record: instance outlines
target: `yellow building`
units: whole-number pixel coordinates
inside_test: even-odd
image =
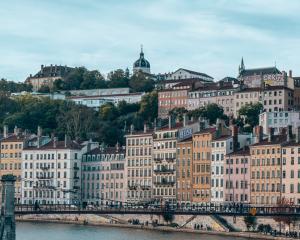
[[[24,145],[25,140],[25,136],[21,134],[15,129],[15,130],[14,134],[10,135],[7,134],[7,130],[4,131],[4,137],[1,141],[1,156],[0,161],[1,165],[0,170],[0,177],[7,174],[12,174],[16,176],[15,191],[15,199],[16,203],[22,202],[21,201],[21,166],[22,152]]]

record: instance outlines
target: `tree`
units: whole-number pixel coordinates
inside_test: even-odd
[[[165,210],[163,213],[163,217],[165,222],[169,223],[173,223],[172,222],[174,219],[174,214],[173,212],[169,210]]]
[[[249,231],[252,227],[253,232],[255,229],[257,224],[257,220],[255,216],[249,215],[248,215],[244,217],[244,221],[248,230]]]
[[[32,91],[32,85],[30,84],[22,83],[18,83],[13,81],[9,81],[5,79],[2,78],[0,81],[0,92],[14,93],[18,92],[27,91],[29,92]]]
[[[193,110],[189,112],[189,115],[196,118],[202,117],[208,119],[210,123],[211,124],[215,124],[217,119],[219,118],[221,119],[225,119],[225,121],[228,117],[224,114],[224,109],[217,104],[213,103],[211,104],[209,104],[204,107],[200,107],[200,108]]]
[[[252,103],[244,105],[239,109],[239,115],[244,118],[244,123],[250,125],[250,129],[259,124],[259,115],[262,110],[263,110],[263,105],[260,103],[259,102],[252,104]]]
[[[169,111],[169,115],[171,115],[178,119],[180,120],[178,121],[182,121],[183,119],[184,114],[188,112],[185,107],[184,109],[183,107],[181,108],[175,108]]]
[[[120,88],[129,87],[129,79],[127,78],[125,73],[124,70],[120,69],[116,69],[118,70],[112,71],[110,72],[108,76],[109,81],[108,82],[108,86],[111,88]]]
[[[107,103],[101,106],[99,111],[100,119],[104,121],[111,121],[115,120],[118,116],[118,112],[117,109],[114,104],[111,103]]]
[[[154,88],[154,82],[150,77],[146,76],[143,72],[140,71],[134,74],[133,74],[129,81],[129,85],[131,89],[135,92],[151,92]]]
[[[143,96],[141,101],[140,104],[140,109],[138,113],[144,120],[144,121],[153,122],[156,117],[157,119],[158,111],[158,96],[157,92],[154,91]]]
[[[50,89],[49,86],[45,85],[43,85],[39,88],[38,92],[43,93],[50,93]]]

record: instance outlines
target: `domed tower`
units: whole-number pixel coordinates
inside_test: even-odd
[[[140,71],[144,72],[145,73],[149,73],[150,75],[150,63],[144,58],[143,47],[141,46],[140,58],[136,61],[134,62],[133,67],[133,73]]]

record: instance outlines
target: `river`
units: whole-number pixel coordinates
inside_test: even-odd
[[[17,224],[17,240],[154,240],[152,239],[159,240],[200,240],[227,240],[231,239],[242,240],[246,240],[243,238],[238,238],[219,236],[213,236],[202,234],[183,233],[173,232],[150,231],[148,230],[132,229],[109,227],[102,227],[77,225],[67,224],[43,223],[19,222]]]

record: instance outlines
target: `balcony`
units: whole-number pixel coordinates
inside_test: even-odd
[[[76,172],[77,170],[78,172],[79,168],[78,166],[74,166],[73,168]]]
[[[129,185],[128,188],[130,190],[137,190],[137,186],[135,185]]]
[[[48,176],[37,176],[37,179],[46,180],[52,179],[54,177]]]
[[[161,163],[163,159],[161,158],[154,158],[154,162],[159,163]]]
[[[174,186],[175,185],[175,181],[169,181],[165,179],[162,179],[162,180],[158,182],[154,182],[154,185],[159,186],[157,187],[162,186]]]
[[[75,181],[76,180],[79,180],[80,179],[79,176],[74,176]]]
[[[50,169],[50,167],[48,166],[43,166],[39,168],[42,169],[40,170],[46,171]]]
[[[78,186],[73,186],[74,191],[75,190],[79,190],[81,188]]]
[[[142,185],[139,187],[143,190],[150,190],[152,188],[150,186]]]
[[[173,169],[169,169],[165,167],[160,168],[162,169],[155,169],[154,172],[156,174],[172,174],[176,171]]]
[[[172,158],[166,158],[166,161],[169,162],[173,162],[177,159],[174,157],[170,157]]]

